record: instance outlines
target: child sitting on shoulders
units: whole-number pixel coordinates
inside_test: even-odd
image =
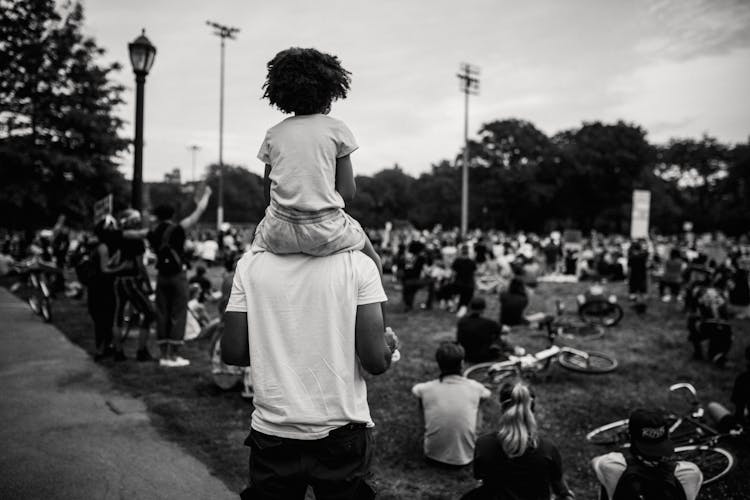
[[[267,64],[268,72],[263,95],[271,104],[290,116],[268,130],[257,156],[265,164],[264,191],[267,207],[265,216],[256,229],[252,251],[267,251],[277,254],[301,253],[314,256],[325,256],[352,250],[361,250],[373,260],[382,276],[382,265],[379,257],[359,223],[344,211],[345,202],[353,199],[356,189],[350,154],[358,148],[353,134],[343,122],[328,115],[333,100],[346,97],[350,83],[350,73],[342,67],[337,57],[313,49],[291,48],[280,52]]]

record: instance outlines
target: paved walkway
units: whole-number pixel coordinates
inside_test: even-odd
[[[141,401],[114,391],[104,369],[93,362],[83,350],[69,342],[61,332],[32,315],[28,307],[0,286],[0,498],[49,499],[220,499],[238,498],[199,461],[159,435],[151,424],[144,405]]]

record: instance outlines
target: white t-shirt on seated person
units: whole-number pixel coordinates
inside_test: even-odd
[[[247,312],[251,370],[255,393],[251,427],[259,432],[286,438],[311,440],[326,437],[331,430],[352,422],[361,422],[373,427],[367,400],[367,390],[355,349],[355,327],[357,306],[385,302],[387,298],[374,262],[361,251],[339,253],[325,257],[312,257],[301,254],[277,255],[267,252],[245,254],[237,264],[231,293],[226,312]]]
[[[315,212],[332,208],[344,208],[345,204],[340,194],[335,190],[336,168],[336,160],[352,153],[358,148],[355,138],[347,126],[341,121],[323,114],[313,114],[288,117],[268,130],[257,155],[258,159],[271,166],[270,179],[271,201],[281,206],[308,212]]]

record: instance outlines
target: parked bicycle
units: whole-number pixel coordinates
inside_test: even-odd
[[[27,296],[26,300],[34,314],[39,315],[46,322],[52,322],[52,295],[49,278],[62,272],[54,265],[47,263],[36,257],[31,258],[12,266],[12,271],[23,279],[12,287],[11,291],[15,291],[24,286],[25,288],[24,292]]]
[[[690,410],[681,415],[675,414],[667,415],[670,426],[670,438],[675,444],[675,456],[676,460],[693,462],[701,469],[705,485],[724,477],[732,468],[736,460],[731,452],[716,445],[724,438],[738,436],[743,433],[742,429],[733,425],[728,420],[719,418],[730,413],[717,403],[709,403],[707,413],[699,401],[694,387],[688,383],[678,383],[668,387],[671,392],[683,390],[691,394]],[[625,448],[629,446],[630,440],[628,429],[628,419],[622,419],[596,428],[586,435],[586,440],[596,445],[607,445]],[[706,420],[718,420],[709,424]],[[705,418],[708,412],[709,418]]]
[[[463,375],[489,386],[497,386],[511,376],[525,377],[546,370],[555,361],[564,368],[573,371],[586,374],[603,374],[611,372],[619,365],[616,359],[605,353],[580,350],[572,347],[556,345],[556,340],[560,333],[554,322],[554,317],[548,317],[542,324],[546,327],[550,347],[536,353],[528,353],[520,356],[510,355],[507,360],[501,361],[480,363],[467,368]]]

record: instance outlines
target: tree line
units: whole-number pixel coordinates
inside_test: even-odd
[[[650,144],[645,130],[637,124],[589,122],[549,137],[528,120],[502,119],[483,124],[469,144],[469,222],[471,227],[542,231],[566,227],[624,233],[629,230],[632,189],[651,190],[651,225],[662,233],[677,233],[685,221],[691,221],[697,231],[720,230],[732,234],[747,232],[750,225],[750,142],[729,145],[711,137],[673,139],[664,144]],[[127,207],[130,185],[119,170],[120,156],[132,143],[120,135],[123,123],[117,114],[124,89],[112,80],[111,74],[121,69],[119,65],[102,65],[98,60],[103,51],[92,38],[83,35],[83,10],[79,2],[59,5],[53,0],[0,0],[0,151],[0,227],[26,229],[49,226],[63,213],[74,225],[89,226],[93,202],[112,192],[116,209]],[[381,227],[387,221],[406,221],[420,228],[460,225],[462,150],[455,157],[439,160],[418,177],[407,174],[398,164],[370,176],[357,176],[357,197],[346,209],[366,227]],[[231,222],[257,222],[264,213],[262,178],[237,165],[224,165],[225,219]],[[151,205],[170,200],[188,211],[189,195],[177,186],[154,184],[150,190]],[[218,187],[217,164],[206,168],[206,179],[215,191]],[[214,196],[203,218],[208,222],[215,220],[216,200]]]

